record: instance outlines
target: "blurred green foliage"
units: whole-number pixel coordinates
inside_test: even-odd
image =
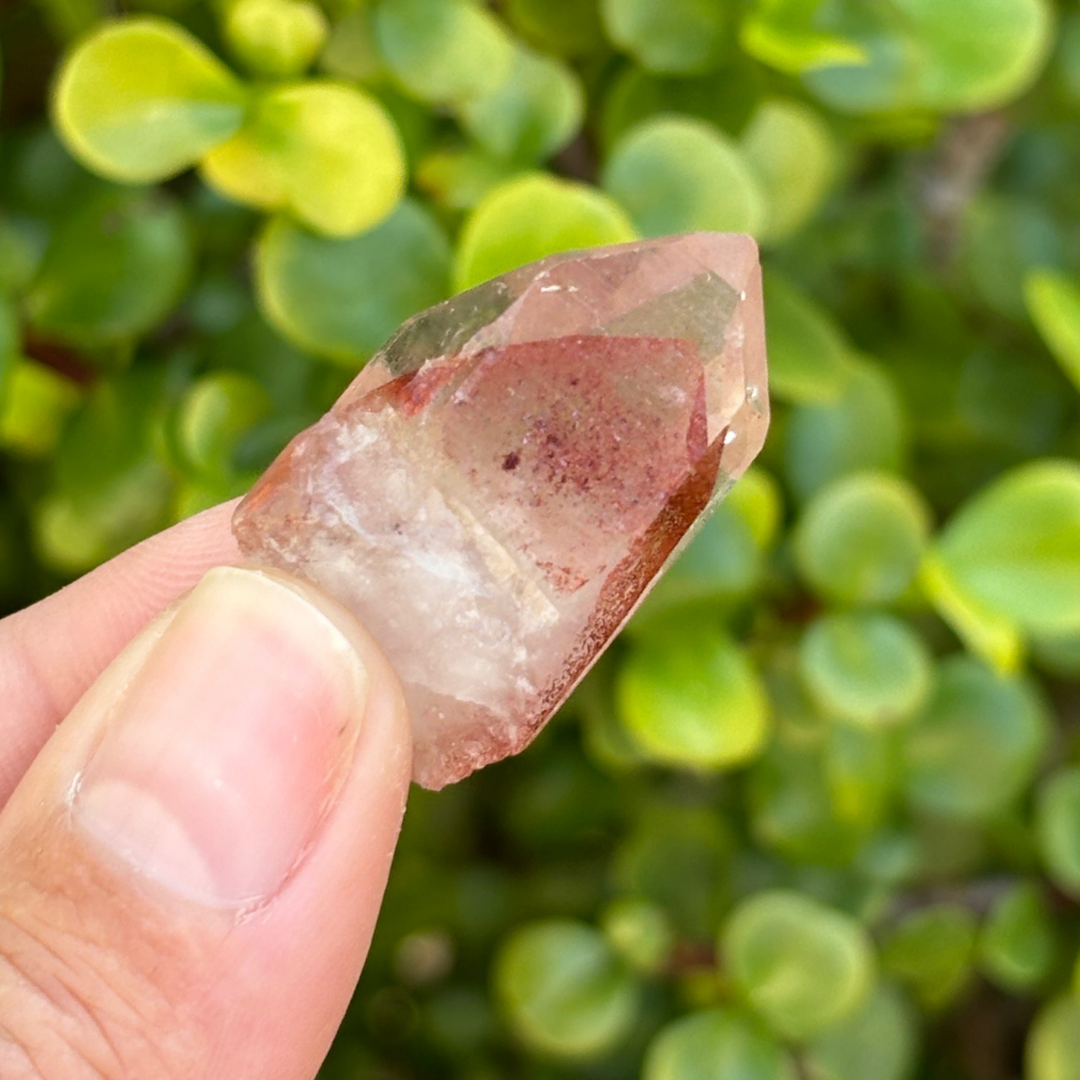
[[[1078,1080],[1080,1072],[1080,12],[1071,0],[237,0],[19,0],[0,8],[0,605],[12,611],[176,519],[241,493],[288,439],[320,414],[401,320],[452,292],[557,250],[693,229],[748,229],[763,245],[774,420],[766,449],[534,749],[438,795],[415,791],[371,960],[323,1075],[326,1080],[625,1080]]]

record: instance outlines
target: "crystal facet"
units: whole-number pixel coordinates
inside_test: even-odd
[[[287,570],[315,582],[352,610],[380,642],[404,682],[415,726],[415,779],[425,787],[438,788],[527,745],[629,616],[694,525],[747,467],[762,445],[768,421],[763,310],[757,248],[746,235],[700,233],[558,255],[500,276],[419,315],[404,324],[322,420],[293,440],[241,504],[233,523],[242,551],[254,562]]]

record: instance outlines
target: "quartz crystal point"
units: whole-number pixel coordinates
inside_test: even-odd
[[[233,529],[248,560],[309,578],[353,611],[383,646],[404,683],[415,728],[415,780],[436,789],[527,746],[628,617],[692,529],[746,468],[762,446],[768,419],[763,308],[757,247],[747,235],[700,233],[557,255],[496,278],[408,320],[358,376],[327,416],[292,441],[237,509]]]

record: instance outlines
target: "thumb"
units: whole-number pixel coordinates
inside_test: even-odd
[[[99,678],[52,737],[0,815],[0,1076],[14,1080],[165,1078],[240,1080],[308,1080],[316,1073],[347,1005],[367,949],[403,811],[410,769],[408,725],[399,684],[384,658],[349,613],[315,590],[282,575],[224,567],[210,572],[186,598],[143,632]]]

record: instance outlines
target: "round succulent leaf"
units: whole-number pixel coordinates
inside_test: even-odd
[[[566,920],[552,920],[525,925],[513,933],[501,946],[494,962],[495,995],[516,1035],[528,1046],[543,1053],[570,1058],[590,1058],[612,1049],[628,1036],[638,1013],[639,988],[634,978],[597,929],[582,923]]]
[[[751,1018],[728,1010],[715,1009],[687,1015],[666,1025],[654,1038],[647,1049],[642,1070],[642,1080],[795,1080],[797,1075],[794,1065],[781,1044]]]
[[[783,497],[778,483],[764,468],[755,465],[748,469],[726,496],[724,503],[742,518],[756,546],[763,551],[769,550],[775,543],[783,518]]]
[[[13,455],[24,458],[47,458],[55,452],[69,418],[77,408],[82,396],[80,389],[74,382],[49,367],[32,360],[20,358],[13,361],[6,372],[0,367],[0,446]]]
[[[895,387],[880,365],[869,359],[848,359],[849,372],[842,393],[833,401],[799,404],[792,409],[786,428],[783,455],[788,480],[795,494],[806,500],[817,490],[846,473],[870,470],[895,470],[901,463],[906,447],[906,417]]]
[[[72,153],[90,169],[108,178],[128,182],[155,182],[184,171],[240,128],[246,107],[246,89],[201,42],[170,20],[146,15],[105,24],[82,41],[65,60],[56,81],[52,104],[55,127]]]
[[[321,9],[310,0],[236,0],[228,7],[224,22],[224,34],[231,51],[243,65],[256,74],[282,78],[298,75],[308,68],[322,49],[328,34],[328,23]]]
[[[876,972],[872,945],[866,929],[854,918],[801,893],[777,889],[760,892],[743,901],[729,917],[722,931],[720,943],[725,969],[746,999],[776,1033],[787,1039],[804,1040],[822,1032],[859,1010],[873,988]]]
[[[1014,469],[969,499],[947,524],[935,547],[936,559],[958,589],[991,610],[997,612],[1032,634],[1060,635],[1080,629],[1080,463],[1047,459]]]
[[[476,142],[495,157],[530,163],[546,159],[567,144],[580,130],[584,117],[585,102],[582,81],[569,66],[554,58],[517,46],[514,52],[514,62],[508,79],[491,94],[465,101],[457,111],[464,128]]]
[[[958,996],[973,975],[978,928],[977,918],[970,910],[957,904],[939,903],[918,910],[904,917],[889,933],[882,946],[881,959],[884,970],[907,985],[926,1009],[935,1010],[946,1007]]]
[[[385,63],[378,50],[374,24],[374,6],[365,3],[334,21],[325,45],[319,57],[319,69],[329,75],[346,80],[360,82],[373,82],[381,80],[386,74]]]
[[[647,69],[659,73],[686,75],[700,73],[718,65],[730,40],[735,14],[727,0],[667,0],[660,4],[647,0],[601,0],[600,8],[606,30],[613,43],[631,55]]]
[[[1045,63],[1051,43],[1052,11],[1046,0],[894,0],[876,7],[837,5],[821,13],[817,23],[824,31],[847,38],[864,52],[864,60],[818,68],[805,75],[809,88],[828,105],[844,112],[863,113],[924,109],[945,112],[970,112],[1002,105],[1023,93],[1035,80]]]
[[[546,174],[532,173],[516,177],[490,190],[464,224],[457,247],[453,277],[455,290],[460,291],[487,280],[509,270],[557,252],[623,242],[636,238],[634,227],[619,206],[602,193],[586,185],[562,180]]]
[[[813,18],[820,4],[803,0],[757,0],[740,25],[740,44],[747,53],[764,64],[791,75],[798,75],[816,68],[847,64],[866,63],[867,55],[863,47],[843,37],[815,28]]]
[[[842,745],[822,746],[817,742],[774,739],[763,756],[752,767],[749,788],[751,824],[757,844],[791,862],[833,867],[847,867],[880,824],[880,815],[889,793],[877,768],[879,761],[862,763],[874,766],[875,774],[853,783],[848,767],[853,746],[850,736]],[[847,733],[873,735],[869,731],[845,725],[841,729]],[[783,706],[790,703],[777,701],[778,712]],[[874,749],[865,745],[854,750]]]
[[[1039,269],[1029,273],[1024,282],[1024,293],[1027,309],[1031,318],[1044,341],[1074,385],[1080,390],[1080,281],[1069,275],[1047,269]]]
[[[810,1080],[909,1080],[917,1062],[919,1039],[917,1019],[913,1007],[892,983],[881,981],[859,1009],[817,1037],[805,1051],[806,1068]]]
[[[15,360],[19,352],[21,344],[21,332],[19,326],[17,313],[13,304],[6,295],[0,294],[0,389],[2,389],[7,374]]]
[[[282,217],[270,222],[256,248],[256,284],[259,303],[267,318],[289,339],[305,349],[355,368],[371,356],[407,317],[446,298],[451,249],[443,231],[426,209],[407,198],[381,225],[354,238],[336,239],[318,235]]]
[[[1039,787],[1036,808],[1036,832],[1040,855],[1048,874],[1057,886],[1072,896],[1080,897],[1080,767],[1071,767],[1059,771],[1048,778]]]
[[[210,185],[228,197],[266,209],[287,209],[313,228],[329,236],[350,236],[371,228],[386,218],[401,199],[406,181],[404,151],[395,125],[378,100],[354,87],[330,80],[272,87],[258,99],[243,129],[204,158],[201,172]]]
[[[735,143],[708,123],[687,117],[661,116],[643,123],[627,132],[615,145],[603,171],[603,187],[626,208],[642,236],[656,236],[701,230],[758,233],[765,219],[766,203],[757,179]]]
[[[1044,1005],[1029,1031],[1025,1051],[1025,1080],[1080,1080],[1080,1000],[1076,995],[1068,994],[1057,998]]]
[[[851,724],[835,724],[830,726],[823,751],[825,776],[832,813],[841,822],[868,831],[880,826],[893,801],[898,779],[895,763],[895,741],[888,732]]]
[[[631,968],[644,974],[658,974],[669,959],[676,940],[674,928],[668,914],[662,906],[646,898],[629,896],[616,899],[604,909],[600,921],[601,929],[609,943]]]
[[[932,666],[929,653],[921,638],[902,620],[883,613],[834,613],[818,618],[804,633],[799,650],[800,671],[809,693],[822,711],[837,718],[872,727],[896,723],[909,717],[924,703],[931,687]]]
[[[728,900],[732,874],[733,841],[721,818],[711,808],[652,801],[622,840],[615,854],[613,873],[615,885],[625,893],[646,898],[664,910],[682,936],[698,939],[711,935]]]
[[[230,371],[215,371],[202,376],[188,388],[178,406],[173,428],[181,465],[192,477],[217,480],[236,475],[235,452],[240,439],[271,412],[272,405],[270,396],[260,383],[250,376]]]
[[[944,621],[950,625],[971,652],[1003,674],[1018,672],[1023,657],[1024,643],[1020,630],[1014,621],[980,601],[962,588],[934,551],[930,550],[925,555],[919,570],[920,590]]]
[[[930,532],[930,512],[919,492],[907,482],[889,474],[868,472],[845,475],[817,492],[805,508],[793,536],[793,553],[802,578],[820,595],[843,604],[879,604],[895,600],[907,590],[915,578]]]
[[[902,734],[906,794],[911,804],[921,812],[947,819],[984,820],[1006,809],[1031,782],[1047,740],[1050,724],[1045,704],[1033,685],[1023,678],[1000,676],[973,658],[958,655],[939,663],[935,690],[923,713]]]
[[[1042,887],[1038,883],[1020,881],[995,901],[980,931],[979,944],[979,960],[981,969],[994,983],[1007,992],[1023,994],[1037,988],[1049,975],[1057,959],[1059,941],[1054,922]]]
[[[418,188],[439,206],[452,211],[470,211],[495,187],[511,178],[517,172],[513,163],[495,158],[484,152],[466,149],[431,152],[418,163],[414,180]]]
[[[774,270],[767,270],[763,281],[765,305],[768,314],[766,326],[769,366],[770,393],[779,399],[795,403],[815,403],[836,401],[844,390],[851,371],[848,347],[841,330],[826,313],[789,281]]]
[[[734,642],[717,632],[703,629],[698,633],[670,635],[663,641],[649,641],[647,646],[634,649],[620,670],[616,682],[616,703],[623,722],[638,745],[655,761],[669,765],[702,770],[730,768],[753,758],[762,747],[769,731],[769,704],[763,685],[749,658]]]
[[[760,238],[765,245],[782,241],[796,232],[813,217],[830,191],[839,168],[837,145],[830,128],[819,112],[800,102],[780,98],[768,99],[760,105],[740,138],[740,146],[746,161],[757,176],[767,204],[767,212]]]
[[[737,54],[717,70],[704,75],[688,77],[661,76],[632,65],[627,66],[613,78],[603,97],[599,126],[599,137],[605,157],[624,135],[644,121],[664,114],[689,116],[706,122],[734,137],[748,124],[765,89],[765,77],[760,67]]]
[[[93,346],[132,339],[154,328],[178,302],[190,277],[193,255],[189,224],[179,204],[160,192],[108,189],[90,200],[58,225],[26,295],[26,310],[33,327],[40,333],[77,344]]]
[[[455,104],[493,93],[508,77],[514,61],[513,40],[499,20],[483,5],[473,0],[381,0],[375,12],[376,41],[388,67],[404,90],[421,100],[433,104]]]
[[[544,51],[558,55],[577,56],[596,51],[605,44],[597,0],[508,0],[503,6],[504,15],[512,27],[525,39]]]
[[[135,368],[98,382],[65,427],[53,463],[53,480],[34,510],[32,521],[34,546],[44,564],[67,573],[83,572],[166,526],[175,482],[156,452],[156,417],[164,410],[162,373],[158,367]]]

